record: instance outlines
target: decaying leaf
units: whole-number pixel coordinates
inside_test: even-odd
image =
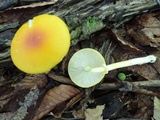
[[[41,74],[37,75],[27,75],[23,80],[16,84],[11,85],[16,88],[26,89],[31,88],[35,86],[37,86],[39,88],[44,88],[42,87],[46,86],[47,82],[47,79],[45,75],[44,74]]]
[[[160,20],[158,18],[159,14],[157,13],[158,14],[150,13],[146,13],[148,14],[144,14],[141,16],[136,18],[134,23],[135,23],[133,27],[133,25],[129,25],[128,27],[129,29],[127,30],[129,35],[139,44],[143,46],[147,46],[150,45],[152,47],[156,47],[160,46]]]
[[[57,75],[52,71],[51,70],[48,74],[48,76],[54,80],[58,81],[58,82],[67,84],[74,85],[74,83],[68,78],[63,76]]]
[[[73,98],[79,94],[81,94],[81,91],[78,89],[74,87],[69,85],[64,85],[62,84],[49,90],[44,97],[33,119],[34,120],[38,120],[45,115],[51,111],[53,111],[54,114],[55,109],[57,113],[57,111],[61,111],[62,109],[62,111],[66,108],[65,104],[66,106],[65,102],[69,100],[73,100],[71,99]],[[79,96],[80,98],[83,96]]]
[[[160,100],[156,97],[154,97],[154,109],[153,118],[156,120],[160,120]]]
[[[139,24],[144,27],[142,30],[142,31],[145,35],[146,36],[151,40],[150,46],[151,45],[152,47],[156,47],[160,46],[160,21],[157,16],[159,14],[148,14],[150,13],[142,15],[138,21]]]
[[[127,32],[123,29],[118,29],[120,30],[113,30],[113,32],[115,35],[117,39],[117,41],[121,44],[119,44],[122,48],[128,52],[136,53],[137,54],[141,54],[139,53],[143,54],[144,52],[136,47],[130,40],[126,40],[129,38],[127,38],[128,36]]]
[[[150,43],[151,42],[149,38],[145,35],[143,31],[140,30],[142,29],[137,27],[140,27],[136,25],[132,28],[128,29],[128,31],[127,31],[130,37],[133,38],[134,42],[139,45],[146,46],[148,46]]]
[[[77,110],[74,110],[73,112],[73,116],[76,118],[80,118],[84,119],[85,117],[84,112],[82,108],[81,108]]]
[[[159,76],[157,70],[152,66],[148,64],[143,64],[145,65],[139,65],[126,68],[128,69],[128,70],[133,72],[134,73],[135,73],[148,80],[155,80],[159,79]]]
[[[97,108],[91,109],[89,108],[85,110],[85,114],[86,120],[103,120],[102,114],[103,110],[105,107],[105,105],[99,105],[97,106],[95,107]]]
[[[84,95],[84,92],[82,92],[76,95],[76,96],[71,98],[69,101],[65,101],[60,104],[56,107],[57,108],[53,110],[52,113],[54,113],[54,115],[56,118],[60,118],[64,111],[71,107],[73,105],[78,101],[82,99]]]

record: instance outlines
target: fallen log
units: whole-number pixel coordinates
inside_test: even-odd
[[[107,26],[111,28],[116,28],[120,26],[123,23],[129,20],[136,15],[146,12],[154,11],[159,9],[160,1],[158,0],[127,0],[129,1],[123,0],[71,0],[60,0],[55,3],[55,4],[51,5],[46,9],[41,12],[37,13],[38,14],[36,15],[45,13],[52,14],[59,16],[63,19],[64,19],[67,24],[69,27],[71,35],[71,46],[76,45],[79,41],[86,40],[90,37],[91,34],[100,30],[106,26]],[[0,39],[0,44],[1,48],[0,55],[0,67],[3,67],[6,63],[10,62],[10,55],[8,51],[9,51],[10,45],[10,40],[4,40]],[[21,21],[19,21],[12,23],[8,23],[0,25],[0,32],[5,31],[9,29],[14,29],[20,26]],[[19,6],[21,7],[15,7],[5,10],[6,11],[17,10],[26,9],[27,7],[28,6],[23,7]],[[0,14],[4,13],[3,12],[2,10]],[[32,16],[31,17],[35,17],[35,14]]]

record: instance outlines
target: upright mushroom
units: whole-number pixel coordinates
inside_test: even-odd
[[[75,53],[71,58],[68,65],[68,72],[71,79],[75,84],[79,86],[84,88],[88,88],[93,86],[97,84],[103,79],[104,75],[108,73],[109,71],[120,68],[136,65],[140,65],[146,63],[154,63],[156,60],[156,56],[152,55],[151,55],[144,57],[136,58],[125,61],[120,62],[111,64],[110,65],[106,65],[105,61],[102,55],[97,51],[93,49],[89,48],[84,48],[86,49],[82,49]]]
[[[16,33],[12,41],[11,46],[11,57],[14,64],[21,70],[27,73],[35,74],[47,72],[48,71],[62,60],[67,53],[69,49],[70,45],[70,34],[67,26],[63,20],[56,16],[47,14],[43,14],[33,18],[33,19],[22,25]]]

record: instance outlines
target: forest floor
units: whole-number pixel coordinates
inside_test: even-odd
[[[24,6],[15,5],[15,9],[9,6],[4,10],[0,11],[0,25],[3,25],[3,28],[0,28],[0,52],[0,94],[0,120],[64,120],[62,119],[71,120],[84,120],[82,119],[91,120],[160,120],[160,64],[160,21],[160,11],[156,10],[151,12],[142,13],[133,17],[131,20],[125,22],[116,28],[111,28],[107,25],[102,29],[90,35],[88,39],[81,41],[70,47],[69,52],[61,62],[49,72],[43,74],[33,75],[27,74],[17,69],[10,58],[9,50],[11,41],[18,28],[25,22],[38,13],[38,14],[45,10],[46,8],[55,4],[54,0],[47,2],[35,4],[35,0],[31,0],[27,2],[24,0]],[[107,64],[109,64],[126,60],[139,57],[143,57],[151,54],[156,56],[157,58],[156,62],[147,64],[133,66],[110,71],[99,84],[90,88],[83,88],[79,87],[72,82],[68,74],[68,62],[74,53],[83,48],[92,48],[100,52],[104,58]],[[120,73],[124,76],[117,77]]]

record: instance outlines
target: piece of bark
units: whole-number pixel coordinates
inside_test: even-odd
[[[47,84],[47,79],[45,75],[43,74],[40,75],[29,75],[27,76],[19,82],[14,84],[12,82],[5,84],[1,85],[0,90],[1,93],[0,98],[0,119],[3,120],[27,120],[32,118],[32,115],[34,115],[34,110],[38,109],[36,107],[38,104],[38,100],[42,95],[42,88],[44,92],[44,88]]]

